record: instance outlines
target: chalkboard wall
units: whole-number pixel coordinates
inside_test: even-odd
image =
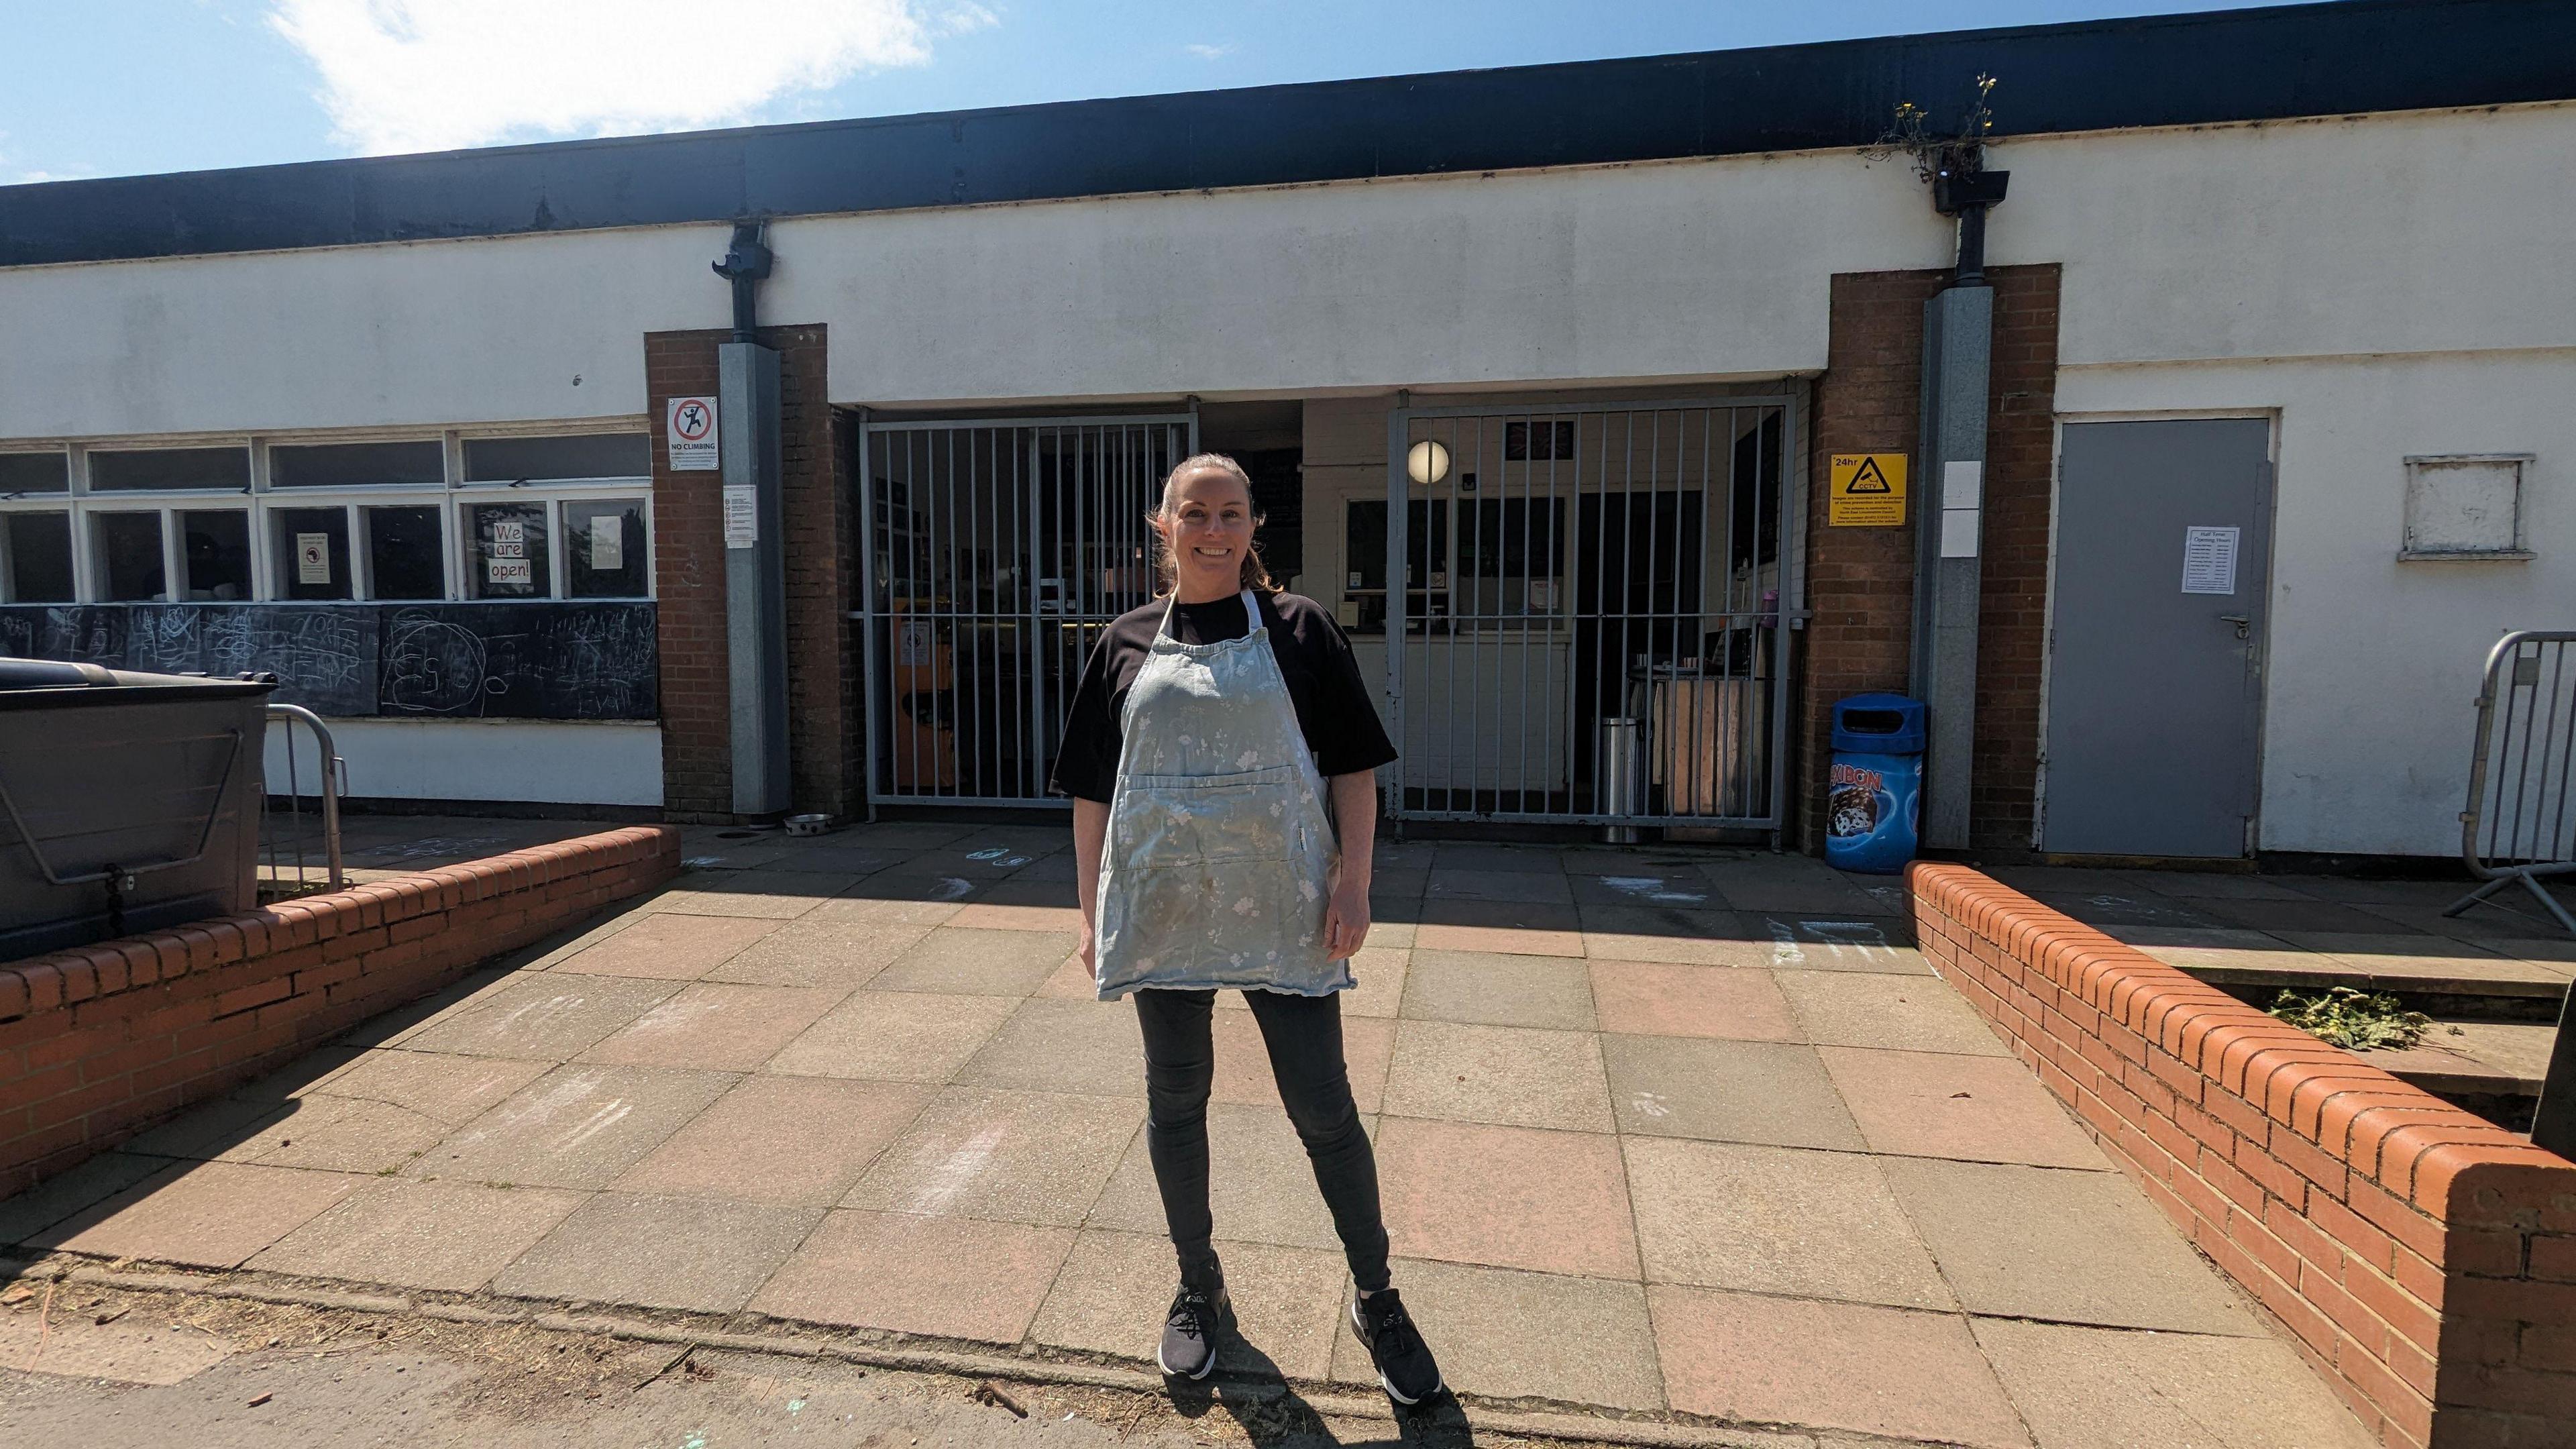
[[[65,660],[125,669],[224,676],[246,671],[275,672],[283,682],[273,698],[333,717],[474,717],[561,720],[650,720],[658,717],[658,648],[653,604],[629,601],[600,603],[280,604],[132,604],[0,607],[0,656]]]

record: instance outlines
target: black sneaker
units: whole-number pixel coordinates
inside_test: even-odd
[[[1201,1285],[1185,1278],[1171,1303],[1158,1349],[1158,1364],[1166,1375],[1201,1381],[1213,1370],[1217,1357],[1217,1338],[1230,1311],[1230,1301],[1220,1273]]]
[[[1370,1351],[1384,1389],[1398,1405],[1410,1407],[1440,1392],[1444,1384],[1435,1360],[1394,1289],[1386,1289],[1364,1297],[1355,1296],[1350,1307],[1351,1322],[1360,1340]]]

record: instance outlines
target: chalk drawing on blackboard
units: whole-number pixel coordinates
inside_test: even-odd
[[[406,610],[394,616],[383,644],[380,706],[401,712],[451,714],[474,710],[486,688],[486,647],[483,639],[471,630],[424,613]]]

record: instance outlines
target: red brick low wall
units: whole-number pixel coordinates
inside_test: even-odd
[[[60,1171],[194,1102],[223,1092],[365,1019],[443,986],[490,957],[534,941],[678,873],[680,836],[674,827],[644,825],[567,841],[0,966],[0,1198]]]
[[[1908,875],[1921,949],[2091,1128],[2099,1143],[2196,1245],[2283,1321],[2318,1369],[2389,1446],[2576,1446],[2576,1166],[1962,866],[1917,863]]]

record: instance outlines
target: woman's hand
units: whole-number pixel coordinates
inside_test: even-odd
[[[1327,958],[1331,960],[1348,960],[1362,948],[1371,923],[1368,889],[1366,882],[1345,878],[1335,886],[1329,901],[1325,921]]]

